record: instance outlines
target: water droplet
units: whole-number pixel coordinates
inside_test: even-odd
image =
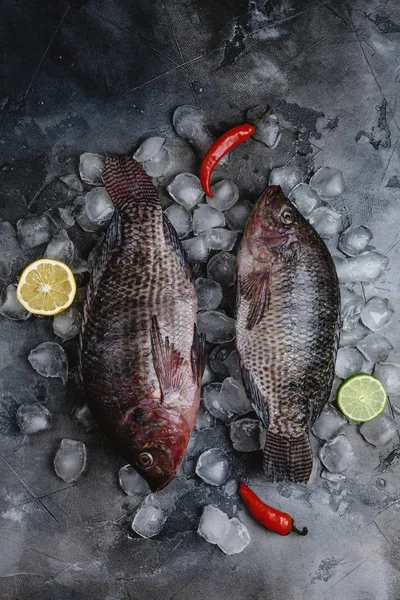
[[[201,93],[203,92],[203,88],[200,82],[196,81],[193,81],[192,84],[193,89],[195,92],[196,93]]]
[[[41,99],[37,99],[36,102],[37,105],[39,106],[43,106],[45,103],[45,101]]]
[[[4,173],[8,173],[14,170],[11,164],[7,163],[3,163],[0,167],[0,171]]]
[[[377,485],[378,489],[382,489],[386,487],[386,483],[385,479],[381,478],[378,478],[376,482],[376,487]]]
[[[138,114],[144,114],[145,111],[134,103],[135,102],[130,102],[130,104],[129,106],[133,108]]]

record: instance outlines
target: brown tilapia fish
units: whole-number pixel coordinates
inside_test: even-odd
[[[285,479],[307,483],[312,469],[312,455],[307,431],[320,413],[328,399],[333,379],[340,311],[339,287],[334,264],[327,248],[314,229],[284,195],[279,186],[271,186],[260,196],[249,218],[237,258],[237,311],[236,336],[245,386],[255,410],[267,429],[263,457],[264,469],[269,479],[275,481]]]
[[[204,341],[196,330],[197,300],[190,269],[175,230],[163,214],[156,189],[138,162],[127,156],[107,155],[103,172],[104,184],[116,207],[112,221],[107,231],[100,258],[94,268],[85,301],[80,339],[80,373],[89,408],[115,448],[148,482],[153,492],[165,487],[175,475],[183,458],[198,411],[201,379],[204,366]]]

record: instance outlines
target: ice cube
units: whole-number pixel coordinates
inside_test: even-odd
[[[228,476],[230,469],[230,462],[228,456],[221,450],[217,448],[212,448],[202,453],[198,459],[196,466],[196,473],[202,480],[211,485],[218,486],[222,485]]]
[[[16,289],[18,288],[13,284],[9,284],[6,289],[4,298],[0,307],[0,315],[8,318],[14,320],[24,320],[28,319],[31,315],[31,313],[25,310],[25,309],[20,303],[17,298]]]
[[[173,206],[168,207],[165,211],[166,216],[175,229],[180,239],[187,237],[191,232],[193,228],[192,218],[189,212],[182,206],[175,204],[171,205]]]
[[[331,405],[327,405],[323,410],[321,414],[316,421],[312,429],[313,434],[317,437],[323,440],[329,440],[338,435],[344,428],[347,424],[346,418],[331,406]]]
[[[337,355],[336,361],[335,370],[336,375],[340,378],[345,379],[351,376],[360,372],[362,368],[363,364],[363,358],[360,352],[353,348],[339,348]]]
[[[244,199],[239,199],[233,207],[227,210],[224,214],[228,227],[233,231],[239,232],[244,231],[249,215],[252,209],[252,204],[248,200]]]
[[[353,257],[365,251],[373,236],[371,231],[367,228],[363,226],[351,226],[343,232],[339,238],[338,249],[348,256]]]
[[[279,142],[280,138],[280,130],[278,117],[271,111],[260,118],[257,122],[255,126],[255,131],[252,137],[257,140],[265,144],[269,148],[275,148]]]
[[[216,309],[219,305],[223,297],[222,292],[221,286],[217,282],[210,279],[204,278],[198,278],[195,282],[195,286],[198,302],[198,310],[211,310]]]
[[[250,452],[258,450],[261,448],[260,437],[261,430],[260,421],[253,419],[246,418],[230,423],[230,435],[234,449],[243,452]]]
[[[363,297],[348,289],[342,286],[340,287],[341,302],[341,309],[342,327],[344,331],[350,331],[356,327],[359,321],[362,309],[364,305],[364,301]]]
[[[200,406],[195,425],[195,430],[198,431],[209,429],[215,426],[215,419],[201,404]]]
[[[206,234],[201,234],[197,236],[183,241],[182,240],[182,245],[187,255],[189,263],[202,262],[206,262],[208,258],[210,252],[208,247],[206,243]]]
[[[322,202],[319,196],[315,190],[309,185],[305,183],[300,183],[292,189],[288,196],[289,200],[291,200],[304,217],[308,217],[313,210],[320,206]]]
[[[225,422],[227,422],[234,416],[233,413],[226,413],[221,406],[220,401],[220,392],[223,384],[215,382],[216,383],[211,383],[205,386],[203,390],[203,400],[205,407],[210,414],[219,419]]]
[[[276,168],[272,169],[269,176],[269,186],[276,185],[281,186],[283,192],[287,197],[291,190],[300,183],[301,183],[303,178],[301,172],[297,167],[293,166],[283,166],[285,167]]]
[[[367,360],[374,363],[384,361],[388,358],[389,354],[393,348],[392,344],[383,336],[377,333],[372,333],[363,338],[362,340],[357,343],[357,348]]]
[[[224,366],[226,367],[228,371],[230,376],[237,381],[241,381],[242,377],[239,357],[238,352],[234,349],[229,355],[223,362]]]
[[[352,347],[356,347],[358,342],[359,342],[371,331],[360,322],[351,330],[347,331],[342,330],[340,333],[339,347],[344,347],[349,346]]]
[[[52,342],[43,342],[33,349],[29,354],[28,359],[32,367],[41,375],[45,377],[56,378],[61,378],[64,383],[66,383],[68,376],[68,364],[66,354],[64,350],[59,344]]]
[[[82,183],[76,174],[70,174],[60,177],[60,180],[66,185],[72,189],[81,192],[83,191],[83,187]]]
[[[340,260],[335,260],[335,264],[339,280],[342,283],[362,282],[366,283],[370,283],[377,279],[389,266],[389,259],[377,252],[370,251],[348,259]]]
[[[219,211],[215,209],[210,206],[203,204],[194,210],[193,215],[193,224],[194,234],[196,235],[200,233],[205,232],[215,227],[223,227],[225,224],[225,218],[223,214]]]
[[[31,435],[51,428],[51,412],[44,406],[38,402],[36,403],[24,403],[19,406],[16,415],[16,421],[22,433],[25,434]]]
[[[72,207],[69,206],[65,208],[58,208],[58,211],[61,218],[64,223],[64,226],[69,228],[70,227],[74,226],[75,222],[73,215],[73,211]]]
[[[70,266],[73,261],[75,250],[74,243],[73,243],[65,229],[62,229],[53,237],[47,246],[44,253],[44,257],[55,259],[63,262]]]
[[[101,175],[104,165],[104,157],[101,155],[93,153],[85,153],[80,156],[80,160],[79,169],[81,180],[90,185],[97,185],[101,184]]]
[[[218,282],[224,290],[233,285],[233,279],[236,259],[234,255],[225,251],[221,251],[210,259],[207,265],[207,273],[208,277]]]
[[[233,480],[229,480],[223,487],[224,495],[229,497],[233,496],[237,493],[238,489],[238,485],[237,481]]]
[[[57,476],[59,477],[68,483],[76,482],[81,476],[85,470],[87,458],[85,444],[79,441],[68,439],[63,439],[57,452],[54,459],[54,465]]]
[[[209,310],[210,311],[205,311],[198,314],[198,329],[200,333],[204,333],[207,341],[216,344],[226,343],[234,339],[235,335],[235,320],[221,311]]]
[[[208,361],[207,360],[203,374],[201,385],[203,386],[207,385],[213,381],[214,377],[214,375],[209,365]]]
[[[331,403],[335,402],[337,398],[337,392],[339,388],[342,383],[342,379],[338,378],[340,377],[335,376],[332,385],[329,400],[330,404]]]
[[[11,272],[13,262],[18,254],[20,253],[20,247],[15,229],[9,222],[0,222],[0,279],[8,277]]]
[[[234,518],[230,519],[224,512],[212,505],[208,505],[204,507],[198,528],[198,534],[202,536],[206,541],[212,544],[218,545],[223,552],[228,555],[239,554],[250,543],[250,536],[247,529],[238,519]]]
[[[141,164],[155,157],[160,151],[162,147],[165,142],[165,138],[156,136],[145,139],[141,144],[132,157]]]
[[[342,215],[329,207],[323,206],[312,211],[308,218],[310,223],[321,237],[326,238],[331,237],[337,234],[341,227]]]
[[[359,430],[364,439],[371,444],[377,447],[385,446],[391,442],[398,442],[399,436],[396,423],[393,419],[385,414],[382,414],[371,421],[363,423],[360,427]]]
[[[382,383],[386,391],[390,395],[400,395],[400,365],[390,362],[382,362],[375,365],[374,374]]]
[[[53,322],[53,330],[56,335],[61,338],[67,340],[74,338],[79,333],[81,322],[82,316],[79,310],[75,306],[71,306],[71,307],[59,314],[54,317]]]
[[[24,249],[29,249],[49,242],[52,232],[48,216],[44,214],[39,216],[35,215],[30,215],[22,219],[17,222],[17,229],[19,238],[21,245]]]
[[[150,493],[150,489],[148,484],[131,465],[128,464],[121,468],[118,475],[119,479],[119,484],[122,489],[128,496],[141,495],[146,495]]]
[[[342,435],[339,436],[328,442],[323,446],[319,453],[320,458],[326,469],[332,473],[341,473],[348,470],[352,465],[355,459],[354,451],[348,439]]]
[[[379,330],[389,322],[393,314],[393,309],[389,306],[389,302],[387,298],[372,297],[366,304],[361,313],[361,320],[367,327],[373,331]]]
[[[210,366],[213,372],[219,377],[224,379],[230,375],[229,371],[224,361],[228,358],[232,351],[233,345],[231,344],[228,345],[224,344],[214,348],[211,352],[209,356]]]
[[[84,232],[95,232],[101,229],[101,225],[97,223],[90,220],[87,214],[86,200],[84,196],[78,196],[75,200],[73,210],[74,217],[76,221]]]
[[[191,173],[182,173],[177,175],[167,187],[167,189],[171,197],[179,204],[183,206],[188,210],[192,210],[195,206],[201,202],[204,196],[204,192],[198,177]]]
[[[226,179],[219,181],[211,186],[211,191],[214,197],[212,198],[207,196],[206,199],[208,205],[220,211],[224,211],[233,207],[239,199],[239,190],[237,185],[233,181]]]
[[[172,168],[174,163],[172,154],[169,148],[163,146],[159,152],[152,158],[141,164],[148,176],[156,178],[161,177],[167,174]]]
[[[98,428],[98,426],[90,410],[86,404],[74,407],[71,413],[71,416],[74,422],[78,424],[85,432],[90,432]]]
[[[190,141],[196,149],[200,157],[203,157],[213,143],[214,139],[207,129],[204,112],[200,107],[185,105],[177,108],[174,113],[173,118],[173,124],[175,129],[179,136]]]
[[[163,511],[158,505],[154,505],[145,501],[144,501],[136,513],[131,526],[133,531],[143,538],[149,538],[159,534],[161,531],[166,521],[167,517]]]
[[[330,473],[327,469],[323,469],[321,473],[321,477],[324,479],[333,483],[338,483],[343,481],[346,480],[346,476],[342,474],[338,473]]]
[[[209,230],[206,234],[206,243],[208,247],[212,250],[225,250],[229,251],[234,247],[237,237],[237,233],[226,229],[220,228],[216,228]]]
[[[316,190],[319,195],[326,197],[335,197],[339,196],[343,193],[345,184],[341,170],[329,167],[322,167],[311,177],[310,186]]]
[[[251,407],[249,399],[248,399],[244,388],[241,382],[236,380],[231,377],[227,377],[224,381],[221,389],[219,402],[222,409],[226,414],[232,413],[236,415],[240,415],[245,414],[251,411]]]
[[[104,187],[96,187],[85,195],[86,213],[89,220],[100,225],[110,220],[114,212],[115,208],[111,199],[108,193]]]

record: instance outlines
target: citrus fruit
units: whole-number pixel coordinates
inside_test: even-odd
[[[379,379],[368,374],[361,373],[348,378],[341,385],[338,390],[337,397],[338,406],[343,414],[350,420],[358,422],[363,422],[370,421],[382,413],[387,403],[387,394],[385,389]]]

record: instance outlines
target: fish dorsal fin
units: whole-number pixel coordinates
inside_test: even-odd
[[[249,310],[247,318],[247,329],[250,330],[259,323],[268,309],[270,297],[270,270],[266,268],[261,271],[257,271],[247,276],[239,278],[239,294],[249,302]]]
[[[183,271],[188,278],[193,282],[193,277],[191,269],[185,252],[178,237],[177,232],[168,219],[164,213],[163,216],[163,220],[164,234],[166,242],[171,246],[175,253],[178,259]]]
[[[203,374],[206,362],[206,351],[205,344],[206,340],[204,334],[199,334],[195,323],[191,359],[192,357],[192,368],[194,381],[199,385],[201,385],[201,381]]]
[[[263,423],[265,427],[268,427],[268,416],[265,398],[261,393],[250,371],[244,367],[242,367],[242,373],[243,381],[246,392],[249,397],[251,401],[252,406],[257,415]]]
[[[179,391],[182,387],[185,368],[184,367],[185,362],[182,356],[178,350],[174,349],[173,344],[171,344],[168,335],[163,340],[160,330],[157,317],[153,315],[150,334],[151,340],[151,345],[154,367],[162,392],[163,402],[168,395]]]
[[[89,312],[95,297],[103,275],[111,260],[120,249],[122,242],[122,221],[118,210],[116,210],[105,235],[100,254],[95,262],[89,282],[87,287],[83,310],[79,347],[81,353],[83,349],[83,337],[88,318]]]

